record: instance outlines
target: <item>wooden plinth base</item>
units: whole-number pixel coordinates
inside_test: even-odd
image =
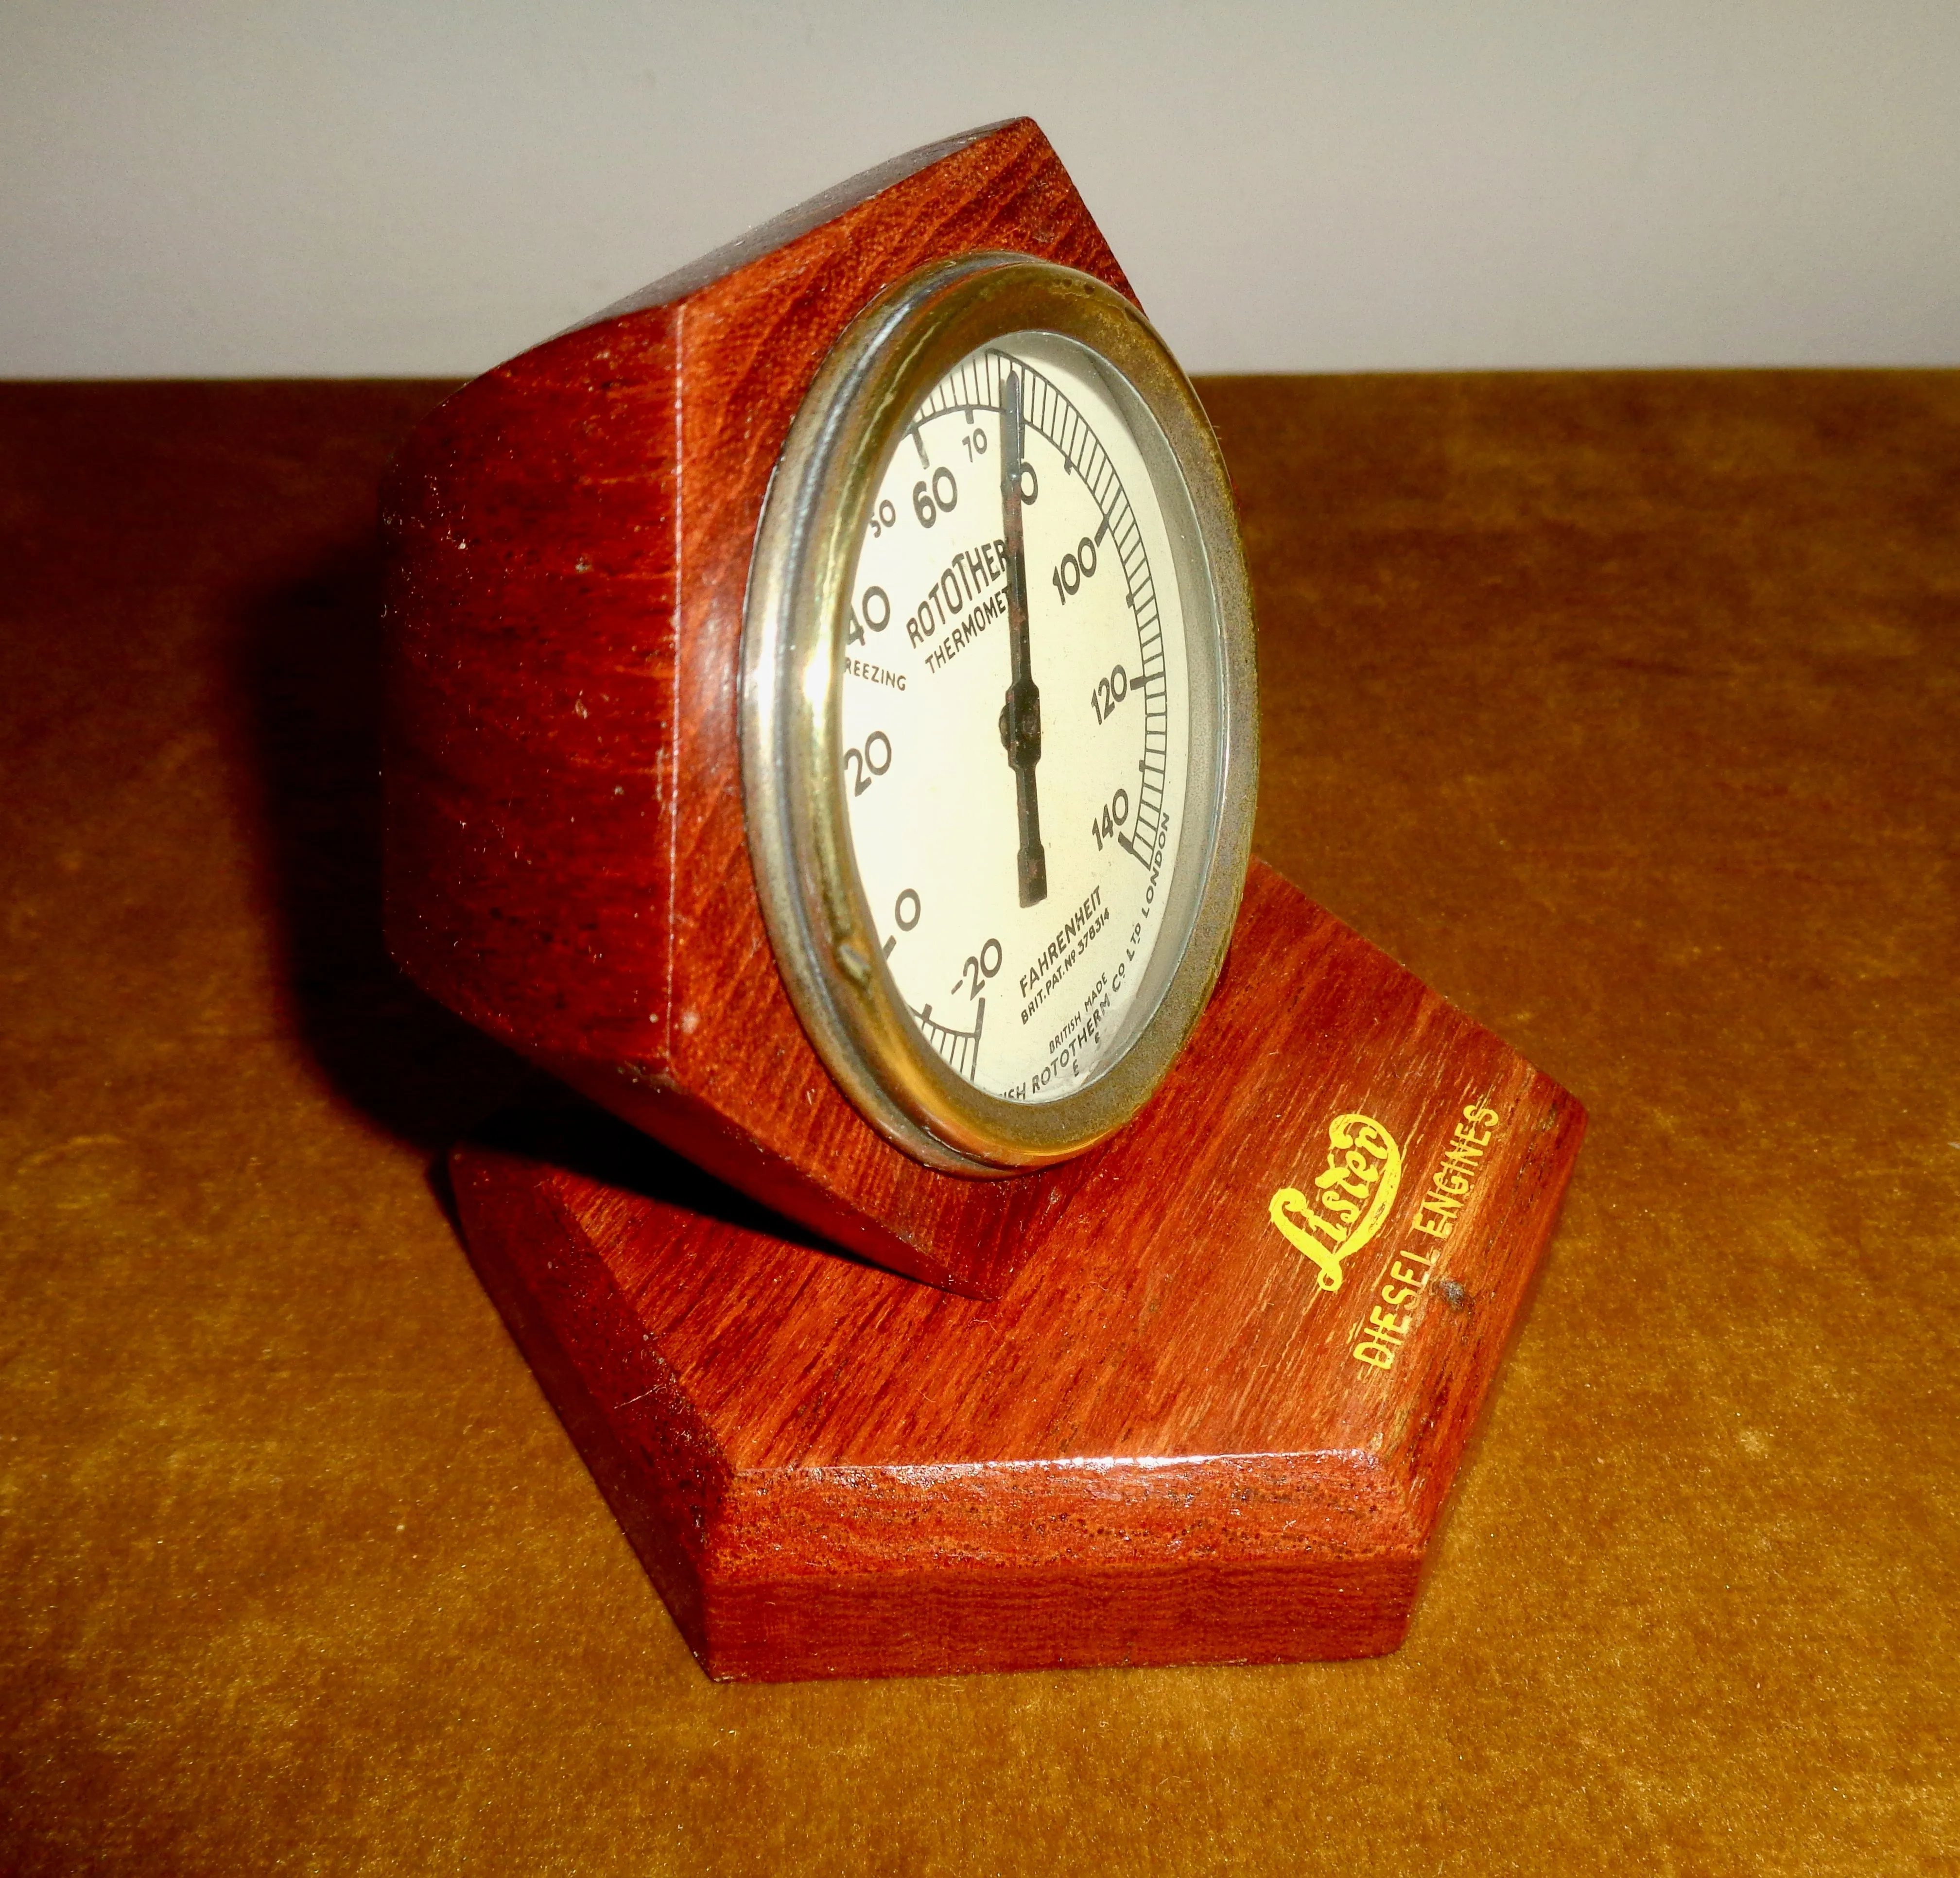
[[[476,1264],[698,1657],[715,1678],[781,1679],[1109,1664],[1293,1660],[1379,1654],[1402,1641],[1441,1504],[1552,1224],[1585,1124],[1574,1100],[1269,871],[1255,865],[1226,976],[1190,1047],[1153,1105],[1042,1217],[1008,1291],[991,1303],[940,1292],[820,1247],[597,1111],[555,1097],[512,1112],[452,1157],[456,1197]]]

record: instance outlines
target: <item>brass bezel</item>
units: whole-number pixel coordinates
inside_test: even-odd
[[[748,581],[740,680],[743,772],[749,846],[759,894],[787,991],[821,1059],[861,1112],[901,1150],[943,1172],[988,1176],[1050,1163],[1087,1150],[1129,1119],[1156,1090],[1201,1013],[1224,960],[1248,865],[1257,775],[1257,670],[1250,603],[1229,482],[1211,428],[1188,382],[1153,328],[1131,303],[1090,275],[1023,256],[984,253],[931,266],[891,288],[854,322],[826,358],[797,414],[765,499]],[[1172,944],[1174,907],[1188,934],[1155,1005],[1119,1058],[1077,1092],[1045,1102],[1015,1103],[989,1095],[953,1073],[918,1032],[880,954],[854,860],[841,775],[841,668],[848,596],[864,519],[911,412],[946,373],[978,346],[1021,331],[1052,333],[1085,347],[1111,369],[1111,389],[1134,400],[1131,427],[1158,486],[1186,616],[1194,725],[1183,831],[1157,957]],[[1200,752],[1199,703],[1216,726]]]

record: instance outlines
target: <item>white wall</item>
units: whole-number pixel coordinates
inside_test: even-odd
[[[0,375],[469,374],[857,169],[955,129],[1026,110],[1042,122],[1170,342],[1195,371],[1960,361],[1960,0],[1328,0],[1208,5],[922,0],[759,5],[352,0],[0,0]]]

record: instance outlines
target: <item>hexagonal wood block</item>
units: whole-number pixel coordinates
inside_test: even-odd
[[[1006,1294],[991,1303],[932,1289],[827,1249],[594,1109],[548,1101],[511,1114],[451,1159],[461,1220],[479,1271],[697,1656],[714,1677],[771,1679],[1114,1663],[1286,1660],[1378,1654],[1402,1641],[1443,1500],[1553,1222],[1585,1122],[1570,1095],[1256,862],[1221,988],[1160,1094],[1076,1187],[1052,1186]]]
[[[924,265],[979,250],[1010,250],[1079,269],[1127,294],[1127,282],[1045,137],[1024,118],[921,150],[853,180],[606,313],[492,370],[444,402],[404,442],[382,493],[387,554],[386,930],[394,957],[431,995],[692,1160],[832,1242],[897,1270],[974,1296],[999,1296],[1040,1208],[1026,1181],[950,1179],[910,1158],[873,1130],[826,1073],[782,986],[751,873],[741,788],[737,677],[747,577],[769,479],[811,381],[842,332],[881,291]],[[1056,1170],[1051,1186],[1088,1179],[1087,1160]]]

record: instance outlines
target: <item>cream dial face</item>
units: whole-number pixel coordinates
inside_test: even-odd
[[[988,1093],[1015,1102],[1043,1103],[1075,1093],[1121,1057],[1147,1023],[1165,981],[1166,906],[1183,831],[1193,716],[1185,620],[1157,474],[1174,476],[1162,447],[1147,453],[1134,428],[1153,423],[1109,364],[1080,343],[1051,333],[1010,334],[969,355],[909,414],[858,543],[843,647],[841,787],[857,869],[884,961],[915,1025],[955,1074]]]

